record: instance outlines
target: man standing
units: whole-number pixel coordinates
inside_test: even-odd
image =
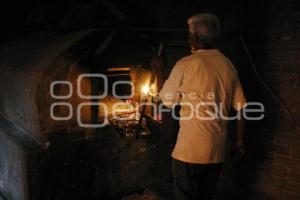
[[[233,107],[236,111],[240,111],[246,105],[246,101],[243,92],[236,70],[228,58],[225,57],[216,47],[216,42],[219,36],[220,30],[219,21],[215,15],[205,13],[193,16],[188,21],[190,36],[190,42],[192,51],[192,55],[183,58],[177,62],[159,94],[162,101],[166,106],[171,107],[178,103],[181,105],[180,116],[180,128],[175,147],[172,154],[173,160],[172,168],[175,190],[175,196],[177,200],[213,199],[217,188],[222,163],[224,159],[228,111]],[[237,121],[237,131],[234,143],[234,148],[243,153],[243,119]]]

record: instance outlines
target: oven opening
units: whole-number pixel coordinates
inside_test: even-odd
[[[137,65],[133,66],[109,67],[105,72],[108,79],[108,96],[101,101],[108,106],[108,111],[105,113],[100,107],[99,112],[99,118],[103,119],[105,116],[108,120],[109,124],[113,126],[120,135],[128,137],[133,137],[146,136],[150,134],[147,124],[147,118],[151,118],[158,122],[160,119],[156,111],[158,103],[155,97],[157,96],[157,82],[155,74],[150,70],[145,68],[141,65]]]

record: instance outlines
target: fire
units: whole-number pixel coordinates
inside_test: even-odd
[[[150,87],[148,85],[144,85],[142,88],[142,92],[144,95],[148,95],[150,91]]]

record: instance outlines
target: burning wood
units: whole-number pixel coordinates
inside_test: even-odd
[[[155,79],[152,71],[146,69],[141,66],[129,66],[125,67],[116,67],[107,69],[107,74],[112,85],[116,81],[131,81],[133,89],[128,89],[128,91],[123,91],[125,90],[117,91],[123,94],[127,94],[131,90],[133,93],[132,97],[127,99],[118,99],[114,97],[110,96],[101,100],[103,104],[104,103],[108,106],[108,110],[105,114],[103,110],[99,112],[100,118],[107,117],[110,124],[122,135],[126,136],[130,136],[149,135],[149,129],[148,131],[146,120],[144,116],[147,110],[144,104],[140,109],[140,103],[148,102],[149,97],[156,92],[157,88]]]

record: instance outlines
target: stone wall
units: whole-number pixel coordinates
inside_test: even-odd
[[[267,21],[267,26],[263,29],[268,39],[263,47],[261,44],[252,44],[253,48],[263,48],[265,53],[260,72],[262,77],[270,87],[274,93],[282,102],[287,111],[273,98],[269,92],[264,89],[263,97],[265,100],[267,110],[265,122],[258,131],[263,135],[262,151],[260,153],[264,155],[262,160],[258,164],[257,178],[255,182],[255,186],[261,199],[280,199],[291,200],[300,198],[300,158],[299,154],[300,150],[300,118],[299,114],[300,110],[300,88],[299,84],[300,78],[299,46],[300,42],[299,31],[300,4],[296,1],[283,1],[279,0],[270,2],[266,11]]]

